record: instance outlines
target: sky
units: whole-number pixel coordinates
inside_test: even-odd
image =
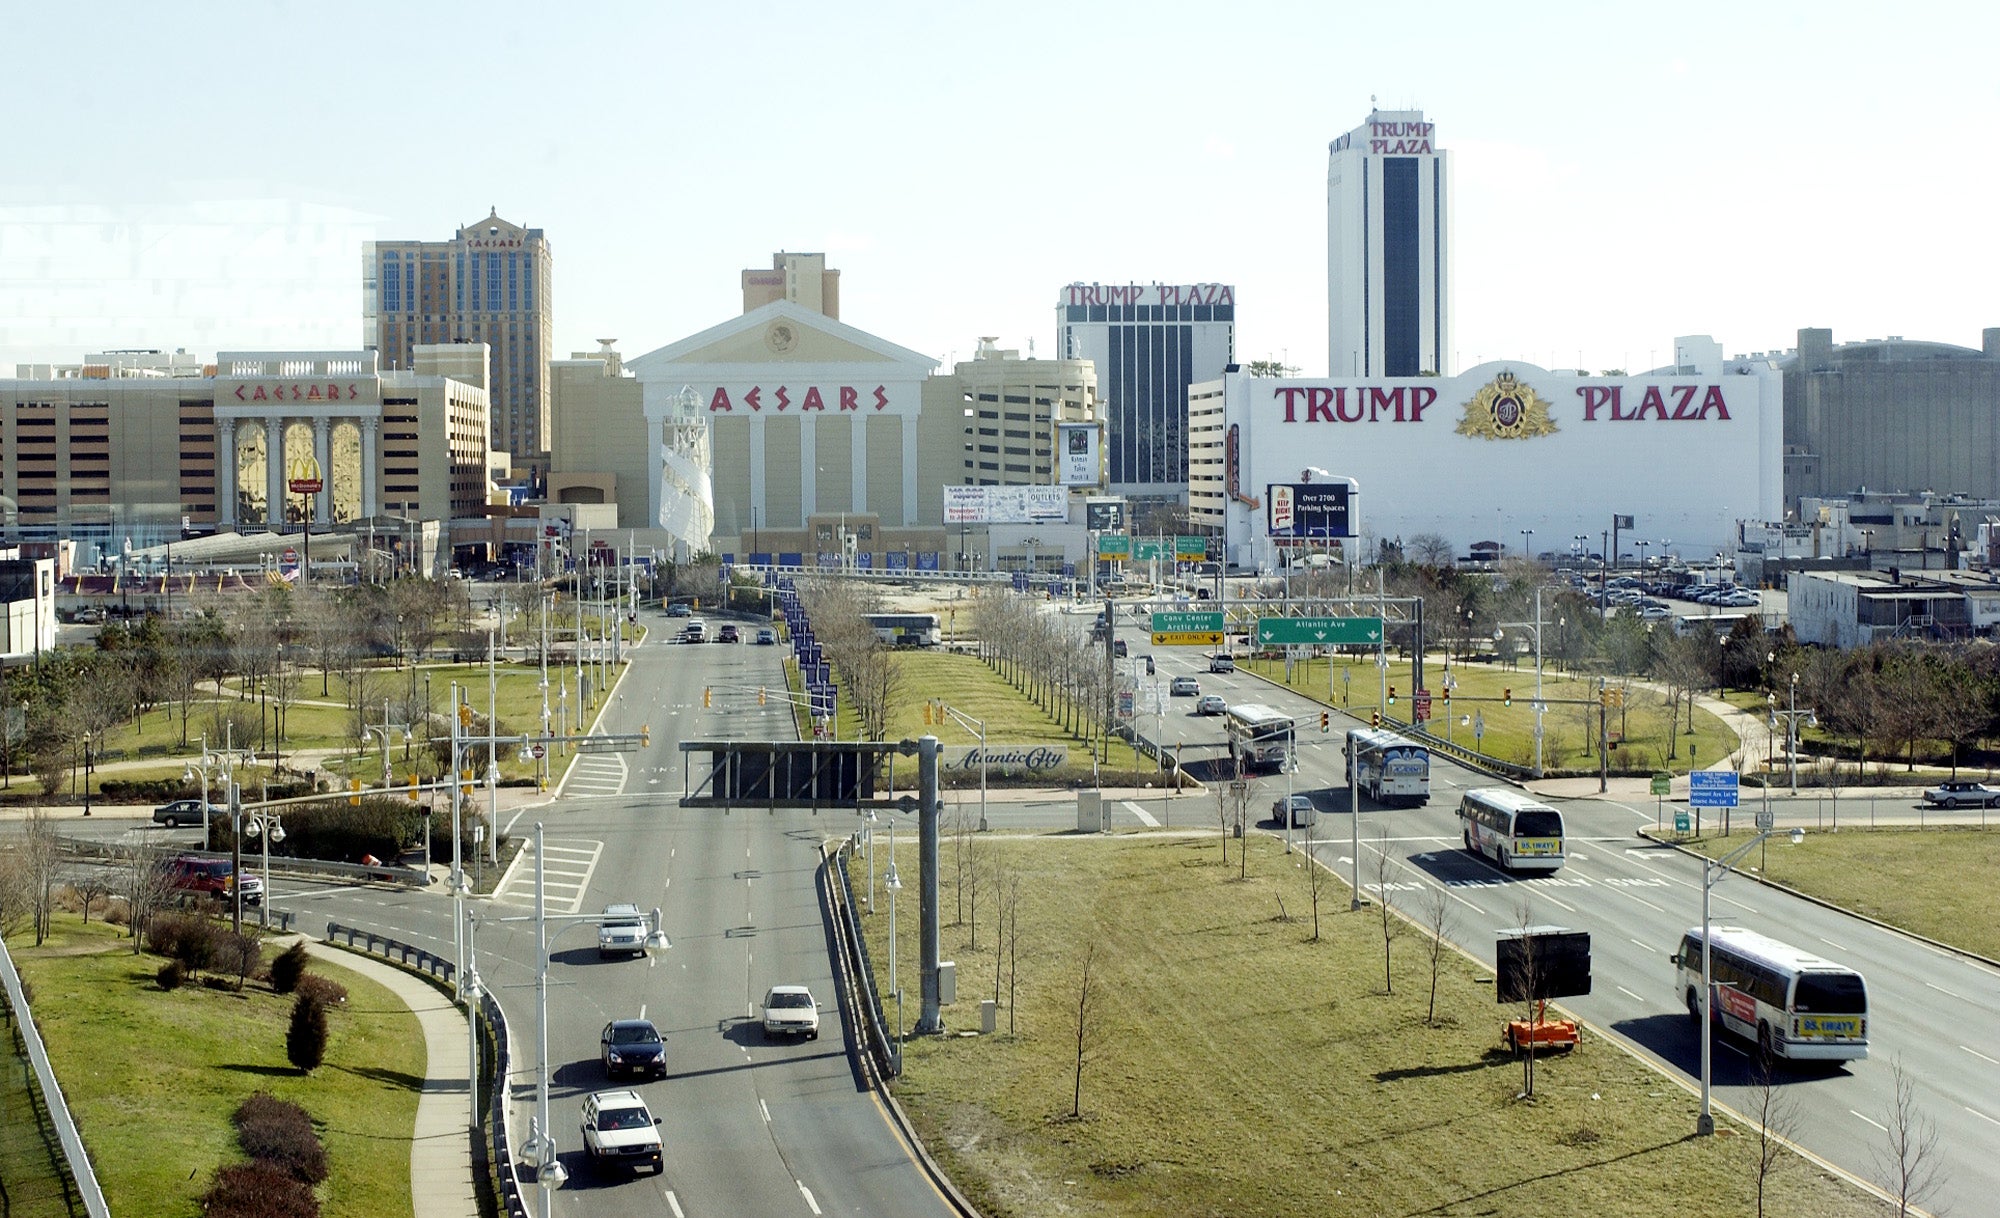
[[[1794,347],[1799,327],[1831,327],[1837,342],[1895,335],[1978,346],[2000,271],[2000,158],[1994,157],[2000,7],[1974,3],[1526,4],[1171,3],[599,3],[586,6],[212,1],[195,5],[10,6],[10,122],[0,192],[0,370],[118,347],[261,350],[359,347],[361,243],[372,238],[442,240],[489,213],[545,231],[554,251],[557,356],[612,338],[630,359],[740,313],[739,273],[781,250],[824,252],[841,274],[841,320],[942,361],[969,357],[980,336],[1053,355],[1056,295],[1067,282],[1226,282],[1237,287],[1237,353],[1326,375],[1325,147],[1380,108],[1421,108],[1454,158],[1455,370],[1502,357],[1551,367],[1638,370],[1669,362],[1675,335],[1713,334],[1730,355]]]

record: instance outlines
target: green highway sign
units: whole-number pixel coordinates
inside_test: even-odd
[[[1651,775],[1650,788],[1650,793],[1660,797],[1671,793],[1671,775],[1665,772],[1656,772]]]
[[[1157,539],[1139,539],[1133,542],[1133,558],[1138,561],[1166,558],[1171,558],[1171,544]]]
[[[1375,645],[1383,640],[1383,625],[1380,617],[1306,617],[1272,618],[1259,618],[1255,635],[1259,645]]]
[[[1098,538],[1098,554],[1102,557],[1110,557],[1122,558],[1129,557],[1131,553],[1131,538],[1123,534],[1103,534]]]
[[[1184,558],[1205,558],[1208,551],[1208,539],[1200,536],[1176,536],[1174,545],[1176,556]]]
[[[1220,634],[1225,630],[1224,612],[1220,610],[1210,611],[1158,611],[1151,614],[1150,628],[1153,634],[1195,632]]]

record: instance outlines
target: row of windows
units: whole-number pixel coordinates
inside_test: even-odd
[[[1202,304],[1173,306],[1151,305],[1071,305],[1065,307],[1065,320],[1073,322],[1230,322],[1234,320],[1234,305],[1213,305]]]

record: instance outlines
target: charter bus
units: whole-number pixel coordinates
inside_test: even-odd
[[[1762,1059],[1855,1060],[1867,1058],[1867,991],[1860,973],[1753,931],[1736,927],[1713,927],[1708,939],[1714,1020],[1727,1030],[1754,1042]],[[1697,926],[1686,933],[1677,952],[1668,958],[1676,965],[1675,986],[1683,995],[1692,1024],[1701,1027],[1702,931]]]
[[[1232,757],[1241,769],[1268,767],[1282,770],[1287,763],[1295,729],[1293,718],[1268,706],[1246,703],[1226,707],[1226,729]]]
[[[865,623],[872,628],[881,641],[897,647],[936,647],[941,641],[940,618],[935,614],[879,614],[863,614]]]
[[[1503,868],[1518,870],[1557,870],[1564,862],[1564,825],[1561,812],[1524,794],[1505,788],[1480,788],[1467,791],[1461,801],[1458,814],[1463,823],[1465,848],[1492,859]]]
[[[1377,803],[1396,801],[1419,805],[1427,803],[1430,795],[1428,747],[1423,744],[1390,731],[1366,728],[1350,730],[1347,735],[1347,775],[1349,783],[1357,783]]]

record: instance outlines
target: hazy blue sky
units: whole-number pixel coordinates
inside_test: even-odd
[[[843,321],[939,358],[967,356],[979,334],[1051,354],[1055,296],[1068,281],[1225,281],[1239,287],[1238,352],[1325,373],[1325,144],[1381,108],[1421,107],[1456,160],[1456,364],[1503,357],[1591,368],[1660,364],[1675,333],[1714,333],[1731,353],[1790,347],[1799,326],[1832,326],[1837,341],[1899,334],[1975,345],[1996,324],[1996,6],[1983,4],[1357,5],[1334,3],[887,3],[311,4],[223,3],[10,6],[8,171],[0,181],[0,368],[115,346],[340,347],[359,344],[359,242],[370,236],[440,240],[489,211],[548,232],[556,255],[557,354],[613,336],[631,357],[728,318],[741,308],[737,274],[781,249],[826,252],[843,274]]]

